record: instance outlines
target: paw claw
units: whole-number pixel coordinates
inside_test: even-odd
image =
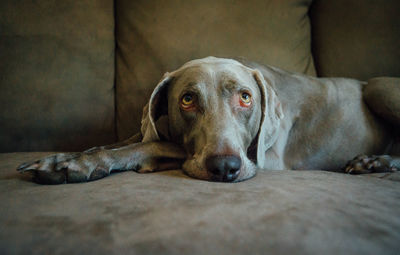
[[[26,170],[26,166],[27,167],[31,164],[29,163],[24,163],[22,164],[17,167],[17,171],[18,171],[22,172]]]
[[[40,165],[36,162],[32,162],[34,163],[25,163],[19,166],[18,165],[17,171],[21,172],[22,173],[26,171],[38,170],[39,166]]]

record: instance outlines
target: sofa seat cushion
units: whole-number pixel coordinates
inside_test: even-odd
[[[103,179],[88,183],[47,186],[33,183],[27,176],[18,174],[15,169],[19,163],[41,157],[49,153],[14,153],[0,155],[0,254],[46,254],[107,254],[111,253],[148,254],[397,254],[400,247],[400,186],[398,174],[356,176],[320,171],[261,171],[252,179],[236,184],[206,182],[185,177],[179,170],[148,174],[138,174],[134,172],[117,173]]]

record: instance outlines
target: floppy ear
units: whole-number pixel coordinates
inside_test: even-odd
[[[159,118],[163,115],[167,115],[168,108],[167,97],[167,91],[168,85],[172,78],[172,75],[169,73],[165,73],[163,77],[152,92],[149,102],[146,105],[143,110],[141,125],[141,132],[143,137],[142,142],[148,142],[160,140],[160,136],[157,130],[156,123]]]
[[[258,134],[257,149],[257,164],[260,168],[264,165],[265,159],[265,154],[268,149],[274,144],[278,136],[280,124],[281,120],[284,116],[282,109],[281,104],[274,90],[273,90],[271,81],[267,82],[267,81],[259,70],[253,69],[253,76],[257,83],[260,89],[261,93],[261,106],[262,116],[259,130]]]

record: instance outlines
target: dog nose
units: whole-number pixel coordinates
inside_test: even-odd
[[[241,160],[238,156],[230,155],[217,155],[215,156],[210,156],[206,158],[206,166],[207,170],[211,173],[214,181],[219,181],[230,182],[236,179],[240,172],[241,164]]]

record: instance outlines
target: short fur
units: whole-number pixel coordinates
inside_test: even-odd
[[[386,109],[373,112],[377,101],[372,95],[377,91],[389,94],[395,92],[400,94],[400,82],[394,83],[388,88],[376,86],[368,89],[368,83],[342,78],[317,78],[283,71],[277,68],[237,60],[210,57],[191,61],[172,73],[166,73],[154,90],[143,114],[141,133],[123,142],[113,145],[94,148],[81,153],[65,153],[53,155],[34,162],[22,164],[17,170],[22,171],[30,170],[36,174],[36,180],[41,183],[79,182],[98,179],[108,175],[113,170],[134,170],[138,172],[150,172],[181,167],[186,174],[195,178],[216,181],[242,181],[255,176],[257,169],[277,170],[316,169],[337,171],[341,169],[348,173],[365,173],[381,171],[394,171],[400,168],[400,159],[396,157],[398,144],[400,113],[393,113],[393,109],[398,109],[400,103],[396,99],[385,101]],[[195,110],[184,111],[180,105],[184,93],[189,93],[195,97]],[[238,102],[241,91],[247,91],[251,96],[251,106],[242,108]],[[358,156],[343,167],[348,160],[361,154],[382,156]],[[363,99],[363,90],[368,90],[368,98]],[[389,111],[392,120],[384,119]]]

